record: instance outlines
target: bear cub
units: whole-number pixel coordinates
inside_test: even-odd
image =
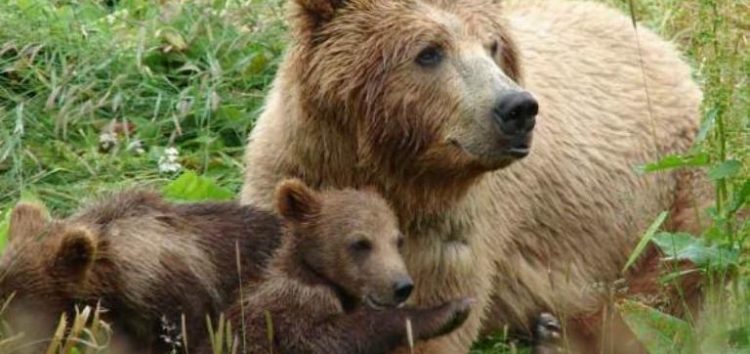
[[[447,334],[462,324],[468,316],[472,299],[458,299],[430,309],[410,309],[401,307],[411,293],[413,286],[400,253],[403,237],[398,228],[396,218],[386,201],[372,191],[346,189],[321,192],[313,191],[298,179],[284,180],[276,188],[276,210],[285,222],[281,246],[271,259],[263,282],[254,287],[246,287],[243,298],[229,309],[227,318],[242,332],[236,337],[244,339],[242,347],[249,353],[299,353],[366,354],[387,353],[408,343],[406,321],[411,321],[412,340],[424,340]]]
[[[279,219],[272,213],[241,205],[235,202],[167,203],[156,193],[140,190],[126,190],[100,199],[66,219],[51,219],[43,207],[21,202],[11,213],[8,245],[0,261],[0,297],[10,303],[3,316],[14,332],[24,332],[22,347],[29,353],[39,353],[40,349],[28,344],[34,342],[47,343],[62,312],[71,316],[76,305],[100,306],[105,309],[103,319],[112,324],[116,352],[139,353],[164,353],[183,345],[181,322],[184,314],[188,340],[193,340],[207,335],[206,316],[215,316],[232,303],[241,284],[258,280],[267,261],[279,245]],[[241,260],[238,268],[237,251]]]

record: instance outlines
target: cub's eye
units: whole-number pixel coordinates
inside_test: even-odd
[[[493,57],[497,55],[499,49],[499,45],[498,41],[493,41],[491,45],[490,46],[490,52]]]
[[[397,246],[399,249],[403,248],[404,242],[404,236],[401,234],[400,234],[397,240]]]
[[[419,53],[416,59],[417,64],[424,67],[433,67],[440,63],[443,58],[443,54],[441,48],[436,46],[432,46],[424,49]]]
[[[351,250],[356,253],[361,253],[369,251],[372,249],[372,245],[370,241],[368,240],[363,239],[353,242],[350,246]]]

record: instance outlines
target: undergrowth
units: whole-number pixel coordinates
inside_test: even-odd
[[[246,136],[252,126],[286,43],[281,0],[268,0],[172,2],[159,6],[148,0],[124,0],[109,2],[83,1],[8,0],[0,2],[0,109],[0,226],[7,221],[9,209],[21,199],[42,200],[54,214],[63,215],[75,208],[82,199],[102,191],[134,185],[151,185],[162,188],[173,199],[229,198],[237,193],[242,182],[242,155]],[[704,87],[703,125],[696,146],[684,156],[670,156],[642,167],[643,173],[655,173],[674,168],[698,168],[707,170],[715,186],[716,202],[712,208],[700,211],[706,219],[706,232],[697,239],[659,231],[658,222],[643,242],[657,242],[671,258],[696,260],[699,269],[711,278],[705,315],[696,321],[681,321],[632,302],[621,307],[635,330],[653,353],[684,352],[729,353],[750,352],[750,273],[747,248],[750,223],[737,217],[750,199],[750,31],[750,3],[745,0],[603,0],[633,15],[641,25],[646,25],[677,44],[694,68],[695,77]],[[73,332],[74,344],[61,337],[52,339],[51,352],[66,352],[75,345],[83,352],[107,352],[102,343],[109,330],[96,319],[88,328]],[[525,352],[498,334],[476,344],[474,352],[484,354]],[[211,340],[233,347],[220,324]],[[87,308],[79,314],[87,319],[98,312]],[[0,337],[0,351],[14,338]],[[4,244],[4,233],[0,229],[0,245]],[[665,274],[666,280],[680,275]]]

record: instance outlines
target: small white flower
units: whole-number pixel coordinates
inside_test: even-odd
[[[182,167],[178,160],[179,156],[179,152],[175,147],[170,147],[165,149],[164,153],[159,159],[158,164],[158,168],[161,173],[172,173],[180,171]]]
[[[117,137],[111,132],[104,132],[99,135],[99,147],[100,151],[104,152],[108,152],[117,145]]]

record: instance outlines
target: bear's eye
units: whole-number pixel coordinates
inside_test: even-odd
[[[369,251],[372,249],[372,245],[370,241],[365,239],[364,239],[353,242],[350,246],[351,250],[356,253],[360,253]]]
[[[399,249],[403,248],[404,242],[405,242],[403,234],[399,234],[397,241],[397,246]]]
[[[491,45],[490,46],[490,52],[493,57],[495,57],[497,54],[499,49],[499,45],[498,41],[493,41]]]
[[[437,46],[431,46],[422,50],[418,55],[416,59],[417,64],[424,67],[433,67],[440,63],[443,58],[443,54],[441,48]]]

